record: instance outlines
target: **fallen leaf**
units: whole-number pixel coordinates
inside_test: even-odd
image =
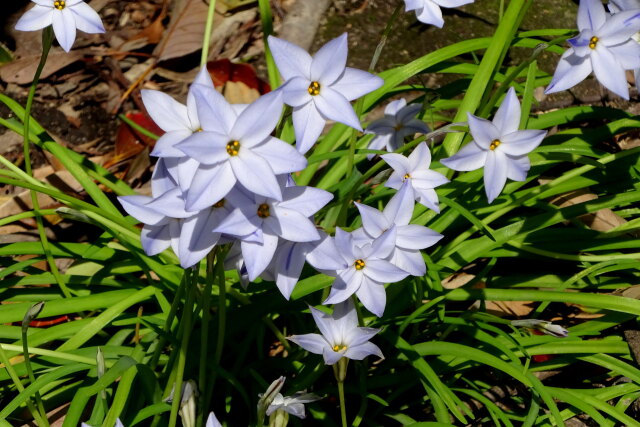
[[[251,88],[242,82],[236,82],[230,81],[225,84],[224,89],[224,96],[226,100],[230,103],[235,104],[248,104],[254,101],[260,97],[259,92],[255,89]]]
[[[31,83],[40,60],[40,55],[34,55],[21,58],[0,67],[0,79],[8,83],[25,84]],[[68,53],[59,48],[52,48],[40,78],[44,79],[61,69],[83,58],[84,54],[82,50],[73,50]]]

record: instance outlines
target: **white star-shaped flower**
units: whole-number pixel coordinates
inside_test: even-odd
[[[600,83],[608,89],[625,99],[629,99],[629,94],[625,71],[640,68],[640,44],[631,38],[640,30],[640,9],[629,10],[611,15],[607,14],[601,0],[581,0],[578,11],[577,24],[580,31],[578,36],[569,40],[571,47],[562,56],[550,84],[544,93],[554,93],[571,88],[586,78],[592,71]]]
[[[105,29],[99,16],[95,10],[81,0],[32,0],[36,5],[27,11],[18,21],[15,26],[16,30],[25,31],[35,31],[52,25],[56,38],[63,49],[67,52],[71,50],[76,37],[76,29],[88,33],[104,33]]]
[[[527,155],[538,146],[546,135],[546,131],[540,130],[518,130],[521,116],[520,104],[514,89],[510,88],[503,102],[499,108],[492,122],[472,115],[468,114],[469,127],[473,140],[459,150],[454,156],[441,160],[442,164],[454,170],[461,171],[470,171],[484,167],[484,182],[489,204],[500,194],[508,178],[517,181],[524,181],[530,167],[530,161]]]
[[[381,78],[364,71],[346,67],[347,53],[347,33],[328,42],[312,57],[299,46],[269,35],[268,43],[279,71],[286,81],[282,88],[284,103],[293,107],[293,122],[296,138],[296,148],[302,153],[306,153],[313,145],[321,134],[327,120],[334,120],[362,131],[359,119],[356,115],[349,101],[356,99],[382,86],[383,82]]]
[[[371,141],[368,146],[369,149],[379,150],[386,147],[387,151],[392,152],[401,147],[404,142],[405,137],[412,136],[417,133],[427,133],[431,130],[425,123],[415,117],[422,108],[421,104],[415,104],[407,105],[405,99],[399,99],[389,103],[384,110],[385,116],[370,123],[365,133],[371,133],[376,135]],[[370,154],[368,158],[374,157]]]
[[[473,3],[474,0],[405,0],[405,11],[410,11],[415,10],[417,18],[420,22],[433,25],[437,27],[442,28],[444,24],[441,7],[450,8],[461,6],[466,4]]]
[[[368,341],[378,333],[379,329],[364,327],[358,327],[358,318],[352,302],[348,300],[335,306],[331,316],[317,309],[310,307],[315,322],[322,335],[318,334],[291,335],[288,339],[310,352],[323,355],[325,364],[332,365],[338,362],[343,357],[360,361],[369,355],[375,355],[383,359],[382,353],[379,347]]]
[[[384,186],[399,190],[405,182],[409,184],[412,189],[415,200],[419,203],[439,213],[440,211],[438,197],[434,189],[450,181],[443,175],[430,169],[431,155],[426,143],[424,142],[417,146],[414,150],[408,157],[395,153],[386,154],[381,156],[394,170],[394,171]]]

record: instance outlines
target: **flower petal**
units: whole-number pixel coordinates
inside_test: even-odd
[[[331,348],[324,348],[323,351],[323,357],[326,365],[332,365],[338,362],[343,356],[343,354],[338,352],[333,351]]]
[[[428,188],[414,188],[414,192],[415,196],[417,202],[428,208],[433,210],[437,213],[440,213],[439,200],[437,194],[434,189]]]
[[[415,249],[413,250],[423,249],[432,246],[445,236],[425,226],[413,224],[409,224],[401,227],[397,227],[396,244],[399,247],[407,249]]]
[[[357,291],[360,287],[365,277],[361,272],[357,272],[352,266],[339,274],[333,282],[329,296],[322,304],[335,304],[343,302]]]
[[[389,262],[385,260],[367,259],[365,268],[362,270],[367,277],[379,283],[395,283],[407,277],[407,273]]]
[[[389,200],[383,211],[384,216],[387,220],[388,227],[393,224],[399,226],[403,226],[409,223],[413,214],[414,206],[414,194],[409,181],[405,181],[405,182],[398,192]]]
[[[344,329],[347,333],[345,336],[345,344],[351,347],[359,346],[365,343],[379,333],[381,329],[376,328],[362,327],[357,327],[357,316],[355,316],[355,322],[349,327]],[[353,310],[354,316],[355,314],[355,310]]]
[[[317,109],[314,102],[311,102],[301,107],[294,108],[292,116],[296,139],[296,149],[302,154],[307,153],[316,142],[320,136],[325,126],[326,120]]]
[[[441,29],[444,25],[444,22],[441,11],[438,5],[430,1],[426,1],[423,6],[422,9],[418,9],[416,12],[417,19],[421,22],[433,25]]]
[[[408,157],[409,167],[409,171],[415,171],[419,168],[422,169],[426,169],[430,166],[431,160],[431,154],[429,149],[426,143],[423,142],[418,145]]]
[[[310,310],[316,324],[321,333],[330,346],[341,343],[343,338],[341,331],[335,321],[333,317],[329,315],[322,311],[310,306]]]
[[[141,90],[142,99],[149,115],[160,128],[166,132],[181,131],[194,131],[197,129],[190,129],[191,123],[189,119],[186,106],[180,103],[167,94],[157,90]]]
[[[287,81],[281,88],[284,103],[293,107],[300,107],[306,104],[312,100],[312,97],[309,93],[310,82],[306,77],[296,76]]]
[[[375,238],[379,236],[392,225],[382,212],[372,207],[355,202],[355,204],[359,211],[362,219],[363,227],[367,234]]]
[[[365,308],[378,317],[382,317],[386,304],[386,293],[384,285],[369,278],[364,276],[362,284],[355,293]]]
[[[486,163],[484,170],[484,179],[485,189],[489,203],[491,203],[501,192],[506,182],[507,166],[507,162],[506,155],[498,150],[488,152]]]
[[[513,157],[507,156],[507,178],[516,181],[525,181],[528,172],[531,166],[530,164],[530,160],[527,155],[524,155],[519,157]]]
[[[629,99],[629,93],[625,70],[623,69],[609,49],[603,46],[599,46],[591,52],[591,62],[595,76],[602,85],[621,97],[627,100]]]
[[[381,78],[368,72],[348,67],[346,67],[342,75],[330,87],[344,96],[347,100],[352,101],[379,88],[384,84],[384,80]]]
[[[395,246],[396,236],[396,226],[394,225],[383,233],[380,237],[376,238],[372,243],[371,254],[370,256],[376,258],[386,258],[391,252]]]
[[[377,356],[382,359],[385,359],[379,347],[374,344],[370,342],[367,342],[354,347],[348,347],[347,351],[344,353],[344,357],[355,360],[361,360],[369,355],[373,355]]]
[[[600,39],[599,42],[604,44],[607,46],[611,46],[626,42],[628,40],[636,33],[640,30],[640,4],[638,4],[635,9],[618,13],[610,17],[607,21],[605,26],[597,33]]]
[[[508,134],[518,130],[521,118],[521,108],[520,103],[515,93],[515,89],[511,86],[496,113],[493,120],[493,123],[499,131],[500,135]]]
[[[591,73],[592,69],[591,62],[587,56],[581,58],[575,54],[573,49],[568,49],[561,57],[554,74],[551,82],[545,91],[545,94],[554,93],[568,89],[576,85],[582,81]]]
[[[307,159],[291,145],[277,138],[269,137],[266,142],[252,148],[253,152],[257,154],[267,161],[273,172],[277,175],[299,171],[303,169],[307,166]]]
[[[67,8],[60,11],[56,10],[52,12],[52,25],[57,40],[60,45],[66,52],[70,51],[74,43],[76,36],[76,28],[74,14]]]
[[[176,148],[189,157],[198,160],[198,162],[204,165],[213,165],[228,161],[231,158],[227,151],[226,147],[230,140],[226,135],[214,132],[204,131],[194,133],[180,143],[176,145]],[[242,144],[241,142],[241,152],[242,150]]]
[[[230,163],[237,180],[247,189],[257,194],[275,199],[281,202],[282,198],[281,190],[276,179],[273,171],[266,160],[249,149],[241,150],[239,155],[231,158]]]
[[[489,147],[493,141],[500,138],[501,134],[497,127],[491,122],[485,119],[480,118],[469,113],[467,113],[470,132],[476,144],[483,149],[489,149]]]
[[[274,255],[279,240],[277,236],[266,233],[263,233],[263,244],[244,241],[241,242],[242,254],[249,276],[249,281],[254,281],[269,265]]]
[[[104,33],[105,29],[98,13],[89,5],[83,2],[79,2],[76,4],[67,8],[74,14],[76,28],[79,30],[89,34]]]
[[[47,7],[36,4],[30,9],[22,15],[16,24],[14,29],[21,31],[35,31],[46,27],[52,24],[53,11],[53,7]]]
[[[188,130],[177,130],[175,131],[167,132],[158,139],[155,144],[153,150],[150,154],[151,156],[160,157],[173,157],[177,158],[182,157],[186,157],[184,152],[183,152],[174,146],[192,135],[192,132]]]
[[[529,153],[539,146],[546,135],[547,132],[543,130],[521,130],[505,135],[501,139],[501,143],[497,150],[512,156],[520,156]]]
[[[327,119],[333,120],[350,126],[358,130],[362,131],[360,122],[352,106],[347,99],[338,92],[330,88],[322,88],[320,95],[314,96],[313,101],[320,113]]]
[[[297,242],[308,242],[321,239],[313,222],[296,210],[284,208],[279,206],[274,208],[274,214],[272,218],[277,220],[279,224],[280,232],[279,236],[286,240]]]
[[[268,44],[271,50],[275,62],[282,77],[286,80],[288,80],[296,76],[301,76],[310,78],[310,74],[312,58],[305,50],[296,45],[275,37],[269,35],[268,40]]]
[[[412,168],[408,158],[400,154],[391,153],[389,154],[385,154],[380,157],[385,161],[385,162],[401,175],[404,175],[412,171]]]
[[[319,82],[323,86],[321,90],[324,90],[324,86],[328,86],[334,83],[343,73],[345,69],[348,51],[348,37],[346,32],[338,37],[331,40],[322,46],[313,57],[311,65],[311,70],[310,80]]]
[[[339,227],[336,227],[335,236],[335,243],[337,248],[339,252],[348,264],[354,263],[352,262],[355,261],[355,257],[353,253],[353,244],[351,234],[345,231]]]
[[[212,231],[219,219],[219,215],[213,215],[213,211],[209,210],[205,210],[200,213],[182,221],[178,256],[180,260],[180,263],[183,268],[188,268],[194,265],[205,257],[213,248],[220,239],[220,233],[216,233]]]
[[[635,39],[629,39],[627,42],[614,46],[609,47],[609,49],[616,59],[624,69],[640,69],[640,45]]]
[[[281,91],[272,91],[262,96],[250,104],[238,117],[229,135],[232,139],[239,140],[245,146],[252,147],[262,142],[267,139],[279,121],[283,106],[282,95]]]
[[[278,288],[284,297],[288,300],[294,288],[298,281],[304,265],[306,257],[306,251],[302,249],[300,244],[292,242],[282,242],[279,247],[274,258],[276,282]]]
[[[208,87],[203,85],[192,85],[191,89],[194,97],[198,114],[198,118],[203,130],[224,134],[228,135],[235,123],[237,116],[233,109],[223,96],[212,87]]]
[[[130,195],[128,196],[122,196],[118,197],[118,200],[126,212],[134,218],[142,223],[149,225],[155,225],[164,222],[166,216],[148,207],[147,204],[153,200],[151,197],[139,195]]]
[[[580,31],[587,29],[593,30],[597,30],[602,27],[606,20],[606,13],[603,5],[600,0],[581,0],[579,5],[577,17],[577,24]]]
[[[336,271],[348,268],[347,264],[338,252],[335,242],[333,238],[321,232],[322,238],[321,242],[313,242],[308,245],[314,245],[313,249],[307,253],[306,258],[307,262],[315,268],[319,270],[331,270]]]
[[[308,217],[314,214],[327,204],[333,197],[333,194],[324,190],[315,187],[298,186],[294,187],[287,187],[283,189],[283,202],[281,202],[279,206],[297,211]]]
[[[198,211],[211,206],[226,196],[236,183],[236,179],[229,162],[225,162],[211,166],[203,165],[202,164],[194,176],[190,187],[187,193],[186,204],[186,209],[190,211]]]
[[[426,275],[426,265],[421,253],[419,250],[413,250],[400,248],[396,248],[391,257],[390,262],[397,267],[405,271],[412,276],[420,277]]]
[[[458,171],[469,171],[478,169],[484,166],[486,161],[488,150],[481,149],[477,144],[470,142],[461,148],[456,154],[451,157],[439,160],[442,164],[450,169]]]
[[[323,349],[329,348],[329,345],[325,339],[319,334],[305,334],[301,335],[293,335],[286,338],[293,342],[309,352],[316,354],[323,354]]]
[[[251,221],[241,209],[234,209],[212,229],[213,231],[239,237],[251,235],[258,228],[255,222]],[[257,242],[261,244],[261,241]]]
[[[145,225],[142,229],[140,237],[141,239],[141,244],[146,254],[152,256],[159,254],[171,246],[170,227],[167,223],[162,225]]]

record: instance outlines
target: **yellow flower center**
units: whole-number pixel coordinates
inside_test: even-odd
[[[341,351],[345,351],[347,348],[347,346],[343,345],[342,346],[338,345],[334,345],[333,350],[333,351],[337,352]]]
[[[599,40],[599,38],[595,36],[592,36],[590,40],[588,45],[590,49],[595,49]]]
[[[319,95],[321,86],[319,82],[315,81],[312,81],[308,88],[308,92],[311,96],[315,96]]]
[[[239,153],[240,146],[240,142],[236,140],[234,140],[227,143],[226,148],[227,153],[231,156],[237,156]]]
[[[402,123],[397,123],[394,127],[395,131],[399,131],[404,128],[404,124]]]
[[[268,204],[264,203],[263,203],[258,206],[257,213],[257,215],[261,218],[266,218],[270,216],[270,209]]]
[[[501,141],[497,139],[492,141],[489,148],[493,151],[494,150],[501,144]]]
[[[194,131],[196,132],[203,132],[203,130],[200,126],[199,128]]]
[[[65,0],[55,0],[54,3],[54,7],[59,10],[63,10],[66,6],[66,4]]]
[[[408,173],[406,173],[403,178],[403,181],[407,179],[410,179],[411,177],[412,176]]]
[[[362,270],[365,266],[366,265],[364,260],[360,259],[357,259],[354,264],[356,270]]]
[[[214,204],[213,207],[216,208],[221,208],[225,206],[225,199],[221,199],[221,200]]]

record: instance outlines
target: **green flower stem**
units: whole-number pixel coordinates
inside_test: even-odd
[[[190,275],[190,280],[188,282],[187,298],[185,304],[181,322],[182,335],[180,341],[180,346],[177,363],[174,368],[172,375],[170,377],[174,377],[173,386],[173,397],[169,422],[169,427],[175,427],[177,423],[178,412],[181,406],[183,377],[186,364],[186,359],[192,328],[192,317],[197,285],[198,274],[194,270]],[[172,382],[170,378],[168,383]]]
[[[201,391],[206,390],[205,385],[208,381],[208,366],[207,359],[209,347],[208,343],[209,333],[209,326],[211,318],[210,310],[211,308],[211,296],[213,284],[215,280],[215,259],[219,247],[215,247],[206,257],[206,282],[202,298],[201,342],[199,367],[198,386]],[[197,425],[202,425],[202,420],[206,415],[205,411],[207,400],[207,392],[200,392],[199,413]]]
[[[215,354],[214,355],[214,366],[218,366],[222,356],[224,348],[226,325],[226,284],[224,268],[224,260],[228,251],[220,251],[216,258],[215,273],[217,277],[218,281],[219,294],[218,299],[218,331]],[[213,392],[218,371],[214,370],[211,380],[211,392]]]
[[[4,366],[17,389],[19,393],[25,390],[25,389],[5,352],[3,347],[6,347],[6,345],[0,345],[0,360]],[[27,399],[26,402],[27,406],[35,421],[37,422],[38,426],[45,426],[46,421],[43,421],[39,413],[34,406],[30,399]]]
[[[162,350],[166,342],[165,336],[170,334],[174,318],[175,318],[179,303],[185,290],[188,279],[188,274],[186,270],[180,284],[174,296],[163,330],[163,335],[160,336],[149,365],[153,371],[155,370],[158,364]]]
[[[340,381],[338,381],[338,388],[340,405],[341,419],[342,427],[346,427],[348,426],[347,422],[346,411],[345,401],[344,390],[344,382]]]
[[[23,320],[21,332],[22,350],[25,363],[25,367],[30,381],[33,384],[36,380],[30,361],[30,354],[28,348],[28,340],[27,335],[30,322],[37,318],[37,314],[41,311],[43,304],[42,302],[34,305],[28,310]],[[46,413],[39,390],[34,393],[34,398],[38,409],[44,421],[44,426],[49,426]]]
[[[43,30],[42,37],[42,54],[28,94],[25,110],[23,135],[24,139],[23,144],[25,171],[29,176],[33,176],[30,157],[30,136],[29,138],[31,112],[34,96],[39,79],[46,62],[53,40],[53,30],[50,25]],[[41,243],[46,256],[47,261],[53,275],[63,295],[68,298],[72,296],[63,279],[52,256],[42,219],[42,217],[39,213],[39,204],[36,191],[30,190],[33,209],[36,214],[35,218]]]
[[[213,28],[213,22],[215,14],[216,0],[210,0],[208,10],[206,23],[203,42],[202,52],[200,65],[204,67],[207,63],[212,30]]]

